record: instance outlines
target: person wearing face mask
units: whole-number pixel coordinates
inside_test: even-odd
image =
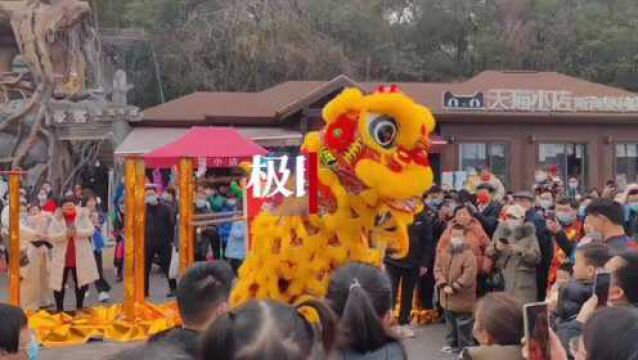
[[[556,205],[555,219],[547,219],[547,226],[554,242],[554,255],[550,269],[548,283],[550,287],[555,283],[558,269],[564,262],[570,261],[575,247],[578,242],[583,236],[583,228],[582,224],[578,219],[576,213],[576,206],[567,198],[559,200]]]
[[[444,195],[442,190],[438,186],[434,185],[427,194],[425,200],[425,204],[428,211],[437,212],[440,208],[444,200]]]
[[[538,298],[536,277],[537,267],[541,260],[541,254],[536,234],[536,229],[533,223],[525,221],[525,211],[523,207],[515,204],[507,207],[505,211],[505,220],[500,223],[491,241],[486,250],[486,255],[493,259],[495,269],[503,274],[505,292],[514,296],[523,303],[535,302]]]
[[[178,211],[179,204],[176,200],[176,192],[174,188],[170,187],[169,186],[161,195],[161,200],[162,204],[166,205],[171,211],[172,215],[176,218]]]
[[[213,256],[216,259],[220,259],[221,255],[221,241],[216,226],[196,227],[196,244],[197,248],[195,254],[195,261],[205,261],[208,253],[209,245],[212,250]],[[208,214],[212,212],[205,192],[201,190],[195,195],[195,214],[201,215],[202,214]]]
[[[37,360],[39,357],[39,346],[34,335],[28,326],[27,318],[23,310],[17,307],[7,304],[0,304],[0,360]]]
[[[550,233],[547,227],[546,220],[534,206],[534,197],[529,191],[518,192],[513,195],[514,203],[522,206],[525,211],[524,223],[532,223],[535,229],[535,233],[541,253],[541,259],[536,269],[537,285],[536,287],[538,292],[537,301],[543,301],[546,297],[547,284],[549,271],[553,257],[554,249],[553,241]],[[547,199],[547,195],[543,196]]]
[[[539,192],[538,195],[537,204],[539,212],[540,212],[546,216],[554,209],[554,195],[550,190],[544,189]]]
[[[474,213],[474,217],[480,222],[487,235],[491,238],[493,235],[498,225],[498,219],[502,209],[502,205],[492,197],[495,190],[489,183],[482,183],[477,188],[477,200],[478,204],[477,209],[478,211]]]
[[[175,279],[170,279],[169,275],[169,271],[172,254],[175,226],[175,220],[169,208],[160,202],[156,189],[152,186],[147,186],[145,195],[146,209],[145,236],[146,254],[145,259],[146,263],[145,282],[145,295],[149,296],[149,279],[151,267],[153,260],[156,255],[159,257],[160,266],[165,275],[168,280],[169,290],[167,297],[174,297],[176,287],[176,283]]]
[[[72,276],[75,284],[76,309],[82,309],[84,305],[84,300],[88,286],[98,280],[99,276],[91,242],[91,238],[95,229],[87,211],[76,206],[74,196],[63,198],[60,202],[60,208],[52,218],[48,230],[48,237],[53,246],[50,265],[50,286],[54,291],[54,295],[57,312],[63,312],[65,291],[70,276]]]
[[[569,179],[568,184],[568,190],[567,188],[568,193],[568,197],[573,201],[577,201],[579,200],[581,196],[580,194],[579,183],[578,179],[572,177],[572,178]]]
[[[41,210],[46,213],[53,214],[57,208],[56,202],[50,197],[50,194],[43,186],[37,194],[37,203]]]
[[[476,300],[477,274],[478,274],[476,258],[466,241],[467,230],[461,225],[457,224],[450,229],[451,237],[450,244],[446,251],[439,253],[434,266],[436,285],[439,292],[439,297],[445,316],[448,332],[446,338],[447,345],[441,351],[448,353],[455,353],[474,345],[472,334],[473,320],[472,314]]]
[[[216,259],[223,259],[224,249],[226,248],[230,234],[232,226],[232,222],[226,222],[219,225],[218,230],[219,238],[221,242],[221,248],[219,254],[216,254]],[[229,213],[237,211],[238,207],[238,199],[232,195],[226,199],[221,209],[221,213],[229,212]]]

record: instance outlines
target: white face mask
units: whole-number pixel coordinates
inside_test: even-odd
[[[544,209],[546,210],[550,209],[553,204],[553,201],[551,200],[542,199],[540,200],[539,201],[539,206]]]
[[[454,247],[458,247],[464,244],[465,243],[465,239],[462,237],[452,237],[451,240],[451,245]]]
[[[510,219],[506,220],[506,223],[510,229],[514,229],[522,225],[522,220],[516,219]]]
[[[537,183],[541,183],[547,180],[547,174],[544,173],[540,173],[535,175],[535,182]]]

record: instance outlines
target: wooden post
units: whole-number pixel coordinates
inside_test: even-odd
[[[135,264],[134,269],[134,300],[136,304],[141,304],[145,302],[145,229],[146,215],[145,192],[145,184],[146,180],[145,171],[145,164],[143,159],[139,158],[135,160],[135,175],[136,185],[134,205],[135,209],[134,240]]]
[[[9,175],[9,256],[8,260],[9,270],[9,304],[20,307],[20,243],[19,235],[20,207],[20,198],[19,194],[20,186],[20,172],[13,171],[8,173]]]
[[[189,246],[188,257],[188,268],[194,264],[195,254],[195,227],[191,225],[193,217],[194,198],[195,188],[195,182],[193,178],[193,172],[191,171],[189,176],[187,177],[189,181],[188,184],[189,187],[187,204],[188,204],[187,220],[188,242]],[[192,159],[191,162],[192,165]]]
[[[192,183],[193,173],[193,160],[189,158],[184,158],[179,160],[179,252],[180,258],[179,269],[179,273],[183,274],[192,263],[193,253],[193,230],[190,225],[193,209],[193,187]]]
[[[135,219],[136,215],[135,208],[135,197],[138,186],[136,176],[136,160],[132,158],[126,158],[125,163],[125,235],[124,239],[125,243],[124,266],[124,302],[123,306],[124,312],[127,318],[132,319],[135,317],[135,285],[134,276],[135,254],[134,248],[135,226]]]

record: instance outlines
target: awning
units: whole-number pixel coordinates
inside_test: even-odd
[[[266,155],[268,151],[251,140],[242,135],[235,128],[221,127],[193,127],[182,136],[175,141],[152,151],[143,156],[147,167],[171,167],[177,164],[181,158],[190,158],[205,162],[207,167],[231,167],[236,166],[243,161],[249,161],[254,155]]]
[[[161,127],[135,127],[115,150],[115,156],[139,155],[143,155],[158,148],[173,142],[182,137],[191,128]],[[300,146],[302,143],[302,135],[297,131],[279,128],[265,127],[234,127],[240,134],[264,147],[273,147]]]

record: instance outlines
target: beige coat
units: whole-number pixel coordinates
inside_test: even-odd
[[[514,296],[523,303],[535,302],[537,298],[536,273],[537,265],[541,259],[541,254],[533,223],[528,222],[516,229],[512,230],[504,223],[500,223],[494,234],[493,239],[486,250],[486,255],[494,259],[496,269],[501,270],[505,281],[505,292]],[[497,249],[496,244],[502,238],[508,239],[509,244],[508,250],[501,251]]]
[[[76,261],[76,266],[78,282],[79,287],[90,284],[97,280],[99,277],[96,263],[92,248],[91,237],[95,230],[88,213],[85,209],[77,208],[77,215],[75,220],[76,234],[75,239]],[[52,219],[48,229],[48,237],[53,246],[50,267],[50,288],[56,291],[60,291],[62,287],[63,275],[65,264],[68,241],[67,236],[67,227],[64,219],[61,214],[56,214]]]
[[[21,293],[21,307],[26,310],[34,310],[51,305],[51,293],[49,285],[49,267],[50,251],[46,246],[36,247],[28,243],[43,240],[37,237],[38,233],[42,234],[46,234],[49,219],[49,215],[37,215],[39,216],[29,218],[27,226],[21,225],[20,234],[21,246],[25,244],[29,262],[25,267],[21,268],[22,272]]]
[[[475,255],[466,243],[463,248],[454,250],[450,249],[438,254],[435,262],[434,273],[437,288],[439,289],[439,297],[442,308],[448,311],[470,313],[473,311],[476,300],[477,270],[477,263]],[[443,290],[444,286],[450,286],[454,290],[454,294],[446,294]]]

